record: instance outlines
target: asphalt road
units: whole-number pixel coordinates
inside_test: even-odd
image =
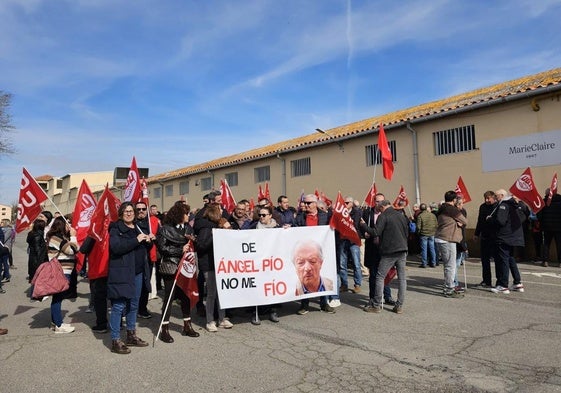
[[[181,323],[179,307],[174,305],[171,328],[175,344],[156,343],[155,347],[133,348],[131,355],[118,355],[110,352],[110,334],[96,335],[90,331],[96,316],[86,313],[89,289],[87,281],[80,281],[78,288],[80,295],[75,301],[64,300],[62,306],[66,321],[77,327],[75,333],[58,335],[49,330],[50,316],[49,302],[30,303],[27,297],[25,238],[23,233],[18,239],[14,251],[16,270],[12,270],[12,281],[3,285],[7,292],[0,295],[0,327],[9,328],[9,334],[0,337],[0,392],[166,392],[170,391],[259,392],[535,392],[561,392],[561,270],[558,266],[546,268],[528,263],[519,264],[526,289],[524,293],[500,295],[472,287],[481,281],[480,266],[475,259],[466,263],[468,289],[463,299],[448,299],[440,295],[443,276],[441,268],[420,269],[417,262],[408,262],[408,288],[403,315],[398,315],[386,310],[379,314],[364,313],[361,309],[367,298],[366,289],[362,294],[342,293],[342,305],[333,316],[320,312],[318,302],[312,302],[313,311],[303,316],[295,315],[299,303],[284,304],[280,311],[281,322],[274,324],[265,319],[259,327],[250,324],[250,315],[243,310],[233,311],[234,329],[208,333],[203,329],[204,321],[194,315],[194,326],[202,334],[198,339],[180,336]],[[158,326],[158,317],[161,301],[157,299],[149,302],[149,308],[155,315],[151,320],[139,320],[138,335],[151,343]]]

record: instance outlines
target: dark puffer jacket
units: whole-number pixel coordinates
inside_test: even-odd
[[[551,201],[550,206],[545,205],[545,207],[537,214],[541,229],[545,232],[561,232],[561,195],[555,194]]]
[[[525,246],[523,230],[519,215],[517,211],[518,209],[518,203],[512,198],[504,198],[499,204],[492,216],[491,219],[496,226],[497,230],[496,235],[496,242],[499,244],[505,244],[511,246]]]
[[[188,241],[186,235],[193,235],[193,229],[187,222],[182,229],[171,225],[164,225],[159,228],[156,238],[156,242],[158,250],[164,261],[168,261],[178,266],[183,254],[183,247]]]

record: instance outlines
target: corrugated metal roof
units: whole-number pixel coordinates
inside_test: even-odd
[[[147,179],[148,183],[176,178],[258,159],[284,152],[303,148],[310,145],[325,143],[357,134],[372,130],[373,126],[382,123],[387,126],[403,123],[409,121],[420,121],[425,118],[440,114],[444,115],[462,108],[468,109],[478,104],[504,99],[561,83],[561,67],[551,70],[483,88],[466,93],[378,116],[356,122],[324,131],[328,134],[315,133],[299,137],[213,160],[199,164],[152,176]]]

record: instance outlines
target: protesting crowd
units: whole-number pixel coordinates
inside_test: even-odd
[[[288,198],[282,194],[274,207],[270,196],[260,195],[255,206],[251,200],[242,199],[228,210],[219,190],[204,196],[202,208],[193,211],[184,200],[177,201],[164,215],[140,197],[137,202],[120,202],[113,219],[105,222],[106,235],[91,229],[86,237],[78,240],[73,218],[43,210],[33,222],[27,235],[29,294],[33,301],[51,300],[51,329],[58,334],[72,333],[76,327],[63,321],[63,300],[77,297],[78,275],[88,279],[90,296],[88,311],[95,313],[96,322],[91,331],[97,334],[111,333],[111,351],[120,354],[130,353],[130,347],[146,347],[149,343],[136,335],[137,318],[153,318],[148,306],[149,300],[160,296],[163,301],[157,338],[164,343],[175,342],[169,324],[172,304],[179,303],[183,320],[181,335],[194,338],[200,336],[191,323],[192,311],[205,320],[205,328],[209,332],[232,328],[231,311],[221,305],[217,285],[217,259],[214,254],[214,228],[238,231],[332,225],[335,230],[336,281],[331,279],[321,270],[325,251],[315,242],[297,244],[293,260],[298,281],[295,296],[314,294],[301,299],[297,315],[306,315],[310,310],[310,298],[319,297],[320,311],[332,315],[341,304],[339,294],[343,292],[364,293],[363,277],[368,276],[368,301],[363,310],[370,313],[380,313],[387,304],[397,314],[403,313],[406,300],[406,261],[412,239],[420,245],[420,268],[444,266],[442,296],[449,298],[463,298],[465,290],[458,277],[459,268],[467,256],[466,227],[468,223],[463,194],[452,191],[445,192],[443,202],[415,205],[412,210],[399,199],[391,203],[381,192],[372,193],[370,202],[363,206],[350,195],[333,203],[319,193],[302,195],[295,207],[290,206]],[[548,265],[551,241],[561,248],[561,196],[547,189],[543,207],[536,216],[525,203],[503,190],[485,192],[475,227],[474,239],[480,243],[482,271],[481,287],[502,295],[525,291],[516,262],[517,251],[524,250],[530,232],[539,264]],[[2,283],[10,283],[10,268],[14,269],[11,249],[16,232],[6,222],[0,230]],[[281,304],[262,304],[247,308],[253,325],[261,324],[260,315],[265,315],[274,323],[278,323]],[[335,217],[348,219],[354,237],[337,225]],[[393,297],[388,283],[397,275],[397,295]],[[494,283],[490,260],[494,260]],[[63,279],[54,282],[57,271]],[[182,269],[191,267],[191,273],[183,273]]]

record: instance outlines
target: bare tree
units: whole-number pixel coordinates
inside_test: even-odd
[[[7,134],[13,131],[15,128],[11,123],[11,117],[8,111],[11,103],[11,94],[5,92],[0,90],[0,156],[6,154],[11,154],[15,152],[15,150]]]

